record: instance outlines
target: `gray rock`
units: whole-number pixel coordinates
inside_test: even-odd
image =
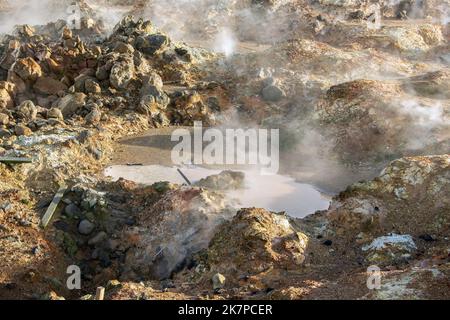
[[[98,108],[93,108],[93,109],[85,118],[86,123],[89,124],[96,124],[100,122],[102,114]]]
[[[27,121],[31,121],[35,120],[38,112],[36,107],[32,101],[28,100],[23,102],[17,107],[17,112],[20,119],[23,119]]]
[[[116,89],[126,89],[131,81],[135,76],[135,72],[134,63],[132,59],[128,59],[125,61],[121,61],[115,63],[111,70],[110,77],[110,82],[112,86]]]
[[[170,40],[168,36],[161,34],[153,34],[146,37],[138,37],[136,41],[136,48],[140,51],[146,54],[153,55],[170,45]]]
[[[74,204],[70,204],[65,207],[65,215],[67,215],[69,217],[77,217],[81,215],[82,211]]]
[[[154,117],[159,116],[160,112],[165,110],[170,103],[170,99],[164,91],[160,90],[155,86],[152,86],[148,85],[145,92],[141,91],[142,97],[137,109],[138,112],[144,114]]]
[[[79,225],[78,228],[78,232],[83,235],[87,235],[91,234],[94,230],[95,228],[95,224],[94,224],[88,220],[82,220]]]
[[[93,246],[95,246],[108,239],[108,235],[103,231],[100,232],[88,241],[88,245]]]
[[[270,86],[266,86],[262,91],[262,96],[264,100],[272,102],[276,102],[281,100],[285,95],[284,91],[282,89],[275,85],[268,85]]]
[[[12,207],[13,208],[11,203],[7,202],[0,204],[0,209],[4,211],[6,213],[8,213],[12,211]]]
[[[92,79],[87,79],[84,84],[86,94],[87,93],[101,93],[102,90],[98,82]]]
[[[26,126],[22,124],[20,124],[15,126],[14,131],[17,136],[28,136],[32,134],[32,130]]]
[[[83,93],[73,93],[75,94],[71,94],[67,95],[60,100],[57,106],[58,109],[60,109],[64,117],[66,118],[70,117],[80,109],[85,106],[86,102],[86,95]]]
[[[47,114],[47,118],[49,119],[53,119],[64,120],[64,117],[60,109],[56,108],[52,108],[48,110]]]

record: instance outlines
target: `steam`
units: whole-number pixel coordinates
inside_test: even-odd
[[[450,122],[448,117],[446,115],[442,103],[436,102],[430,105],[426,105],[412,99],[410,100],[406,100],[401,103],[398,109],[399,112],[411,120],[409,128],[407,128],[406,133],[407,148],[414,150],[419,150],[424,148],[433,143],[438,137],[434,137],[434,134],[437,128],[448,126]]]
[[[219,52],[224,53],[226,57],[230,56],[235,52],[237,44],[237,41],[234,35],[229,28],[225,28],[221,30],[221,31],[217,36],[215,40],[214,49],[215,51]]]
[[[9,33],[13,30],[16,25],[26,24],[35,25],[40,25],[66,17],[66,13],[63,6],[57,6],[55,0],[15,0],[7,2],[9,11],[2,14],[0,11],[0,17],[1,21],[0,26],[0,34]]]

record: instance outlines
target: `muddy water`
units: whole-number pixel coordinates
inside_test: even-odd
[[[226,192],[229,197],[235,204],[237,208],[256,207],[264,208],[272,211],[279,212],[284,211],[291,216],[301,218],[320,210],[328,209],[331,200],[329,196],[323,194],[310,185],[299,183],[289,177],[281,175],[267,176],[260,175],[259,171],[243,171],[246,176],[244,189]],[[157,165],[135,166],[119,165],[114,165],[106,168],[105,175],[112,177],[115,180],[122,178],[144,184],[152,184],[156,182],[165,181],[181,184],[185,182],[178,172],[176,167],[172,167]],[[199,167],[182,168],[184,174],[194,183],[199,180],[208,176],[220,173],[220,170],[207,169]]]
[[[194,182],[211,175],[217,174],[224,170],[230,170],[243,171],[246,175],[246,188],[228,193],[229,197],[237,201],[236,207],[259,207],[278,212],[284,211],[294,217],[303,217],[316,211],[328,209],[331,196],[321,192],[312,185],[298,182],[307,180],[300,177],[297,180],[286,175],[265,176],[260,175],[260,171],[240,166],[201,167],[187,166],[181,169],[189,179]],[[123,178],[143,184],[152,184],[156,182],[165,181],[179,184],[186,183],[178,172],[171,159],[171,151],[177,142],[171,142],[171,134],[175,128],[163,128],[161,129],[153,129],[141,135],[127,137],[118,141],[115,147],[115,152],[111,160],[111,166],[105,170],[105,175],[110,176],[115,180]],[[126,165],[128,164],[140,164],[138,165]]]

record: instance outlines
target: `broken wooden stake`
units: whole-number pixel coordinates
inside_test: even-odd
[[[62,199],[64,195],[67,190],[67,186],[64,185],[60,187],[60,188],[54,197],[41,221],[41,225],[44,229],[45,228],[47,227],[55,212],[58,205]]]
[[[31,158],[23,157],[0,157],[0,161],[1,163],[10,164],[17,164],[28,163],[32,163],[32,159]]]
[[[96,295],[95,300],[104,300],[105,292],[105,288],[103,287],[98,287],[96,291]]]
[[[192,185],[192,184],[189,179],[188,179],[180,169],[177,169],[177,170],[183,178],[188,184],[188,185]]]

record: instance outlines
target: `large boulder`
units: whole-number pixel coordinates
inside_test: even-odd
[[[302,266],[305,260],[305,253],[308,243],[308,237],[304,234],[294,230],[286,216],[274,214],[263,209],[243,209],[230,221],[223,224],[218,230],[211,242],[207,252],[209,265],[213,272],[218,272],[235,279],[243,275],[251,275],[260,273],[271,268],[290,269],[297,269]]]
[[[18,75],[21,79],[25,81],[29,81],[33,82],[37,80],[38,78],[42,76],[42,71],[41,67],[33,58],[29,57],[28,58],[20,59],[16,61],[12,68],[12,71]]]

